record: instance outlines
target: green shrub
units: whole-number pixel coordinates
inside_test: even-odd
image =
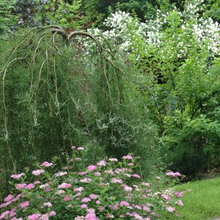
[[[69,152],[66,146],[73,144],[90,146],[87,151],[90,162],[106,154],[119,157],[128,152],[132,152],[138,155],[142,154],[143,150],[147,152],[142,159],[143,169],[144,174],[149,173],[149,164],[156,161],[154,157],[157,153],[157,129],[144,114],[142,110],[142,101],[140,95],[132,91],[132,87],[129,83],[129,75],[132,70],[125,66],[122,60],[116,58],[103,48],[94,46],[93,41],[77,38],[70,42],[65,42],[60,35],[52,34],[50,30],[35,29],[27,31],[23,30],[19,32],[10,40],[5,41],[0,50],[3,55],[0,59],[1,78],[0,83],[0,109],[1,113],[0,124],[1,133],[0,137],[1,155],[5,155],[1,162],[1,167],[5,170],[11,169],[18,170],[33,163],[33,161],[48,160],[54,156]]]

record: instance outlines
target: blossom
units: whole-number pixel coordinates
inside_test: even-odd
[[[176,192],[173,194],[177,197],[182,197],[183,195],[183,193],[181,192]]]
[[[104,173],[108,174],[113,175],[115,174],[113,170],[105,170]]]
[[[97,169],[97,166],[93,165],[91,165],[86,168],[90,171],[93,171]]]
[[[96,164],[99,166],[106,166],[106,161],[105,160],[102,160]]]
[[[65,191],[63,190],[59,190],[54,194],[60,195],[65,193]]]
[[[103,212],[105,208],[106,207],[101,206],[97,209],[101,212]]]
[[[53,205],[49,202],[45,202],[43,205],[43,207],[52,207]]]
[[[118,159],[116,158],[109,158],[108,160],[111,162],[118,162]]]
[[[9,212],[8,210],[4,212],[0,215],[0,219],[7,219],[7,216],[8,218],[10,214],[10,210]]]
[[[16,189],[24,189],[25,188],[27,184],[23,183],[19,183],[21,184],[16,184]]]
[[[87,203],[91,201],[91,199],[87,197],[86,197],[81,200],[81,201],[85,203]]]
[[[182,175],[178,172],[175,172],[174,175],[176,176],[180,176]]]
[[[162,193],[161,196],[162,197],[167,200],[170,201],[171,200],[170,196],[169,196],[166,194]]]
[[[170,206],[166,207],[166,210],[169,212],[174,212],[175,210],[175,208]]]
[[[76,192],[82,192],[84,189],[84,187],[77,187],[79,188],[74,188],[73,191]]]
[[[77,148],[75,146],[71,146],[72,151],[73,150]]]
[[[87,172],[80,172],[77,174],[82,176],[87,174]]]
[[[50,217],[51,215],[51,217],[56,215],[56,212],[55,211],[51,211],[49,214]]]
[[[95,172],[94,175],[97,176],[101,176],[101,173],[99,172]]]
[[[40,185],[39,188],[41,189],[44,188],[42,189],[49,187],[49,183],[47,183]]]
[[[126,165],[130,166],[134,166],[134,163],[129,163]]]
[[[94,203],[98,204],[101,204],[101,201],[98,200]]]
[[[67,196],[66,197],[65,196],[63,200],[65,201],[68,201],[72,199],[68,196]]]
[[[96,213],[89,212],[91,213],[89,213],[85,216],[85,220],[98,220],[98,219],[95,214]]]
[[[141,178],[141,176],[137,174],[132,174],[132,177],[137,178]]]
[[[18,179],[25,175],[24,173],[19,173],[21,174],[15,174],[11,175],[11,178],[16,179]]]
[[[28,218],[30,220],[38,220],[41,216],[41,214],[31,214],[33,215],[29,215]]]
[[[85,204],[82,204],[80,207],[83,209],[87,209],[89,207]]]
[[[60,177],[68,174],[66,171],[65,172],[61,172],[55,173],[56,178],[57,177]]]
[[[92,181],[92,179],[88,178],[83,178],[85,179],[81,179],[80,182],[85,183],[93,182]]]
[[[78,216],[73,219],[75,220],[85,220],[84,216]]]
[[[34,182],[35,185],[40,184],[41,184],[41,182],[37,180],[35,181]]]
[[[123,187],[126,192],[131,192],[133,190],[132,187],[130,187],[126,185],[124,186]]]
[[[175,203],[179,206],[183,206],[184,205],[182,201],[183,200],[179,200]]]
[[[82,151],[84,150],[84,147],[78,147],[77,150]]]
[[[147,206],[144,205],[143,208],[143,210],[147,212],[151,212],[151,209]]]
[[[35,188],[35,185],[31,183],[29,184],[28,184],[23,188],[27,189],[31,189]]]
[[[170,171],[171,172],[167,172],[166,175],[166,176],[177,177],[182,175],[178,172],[174,172]]]
[[[14,197],[14,196],[10,194],[6,197],[5,197],[4,201],[7,202],[15,198]]]
[[[114,204],[116,205],[109,205],[108,207],[115,211],[118,210],[118,204]]]
[[[120,179],[118,178],[115,178],[111,179],[111,182],[114,183],[120,183],[124,182]]]
[[[133,156],[129,155],[125,155],[127,156],[123,156],[122,159],[126,159],[129,160],[133,159]]]
[[[57,187],[59,188],[57,189],[66,189],[71,187],[72,185],[68,183],[63,183]]]
[[[42,169],[38,169],[40,170],[36,170],[32,171],[32,174],[36,176],[38,176],[43,173],[46,172]]]
[[[20,209],[21,208],[25,208],[29,206],[30,204],[30,202],[29,201],[25,201],[19,204]]]
[[[106,218],[114,218],[114,215],[110,214],[108,214],[107,213]]]
[[[23,220],[23,218],[18,218],[15,217],[11,218],[11,220]],[[1,220],[1,216],[0,218]]]
[[[142,182],[141,185],[144,186],[150,186],[150,184],[148,183]]]
[[[46,161],[42,163],[41,166],[45,167],[49,167],[53,165],[53,163],[50,163]]]
[[[41,216],[39,220],[49,220],[49,215],[48,214],[45,214],[41,215]]]
[[[125,201],[122,201],[118,204],[121,206],[129,206],[129,203]]]
[[[97,199],[98,197],[99,196],[95,194],[91,194],[88,196],[92,199]]]

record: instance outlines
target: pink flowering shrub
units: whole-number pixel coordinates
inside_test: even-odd
[[[162,187],[158,184],[157,186],[151,184],[143,181],[141,176],[134,171],[136,164],[136,159],[131,155],[126,155],[119,161],[115,157],[100,161],[95,164],[90,165],[79,171],[75,167],[83,167],[83,162],[76,158],[81,158],[83,153],[84,147],[72,147],[73,152],[73,156],[69,161],[68,167],[64,167],[63,170],[55,171],[54,164],[46,161],[42,163],[36,170],[30,171],[30,173],[13,174],[11,177],[15,183],[14,192],[6,196],[3,203],[0,206],[0,219],[21,220],[48,220],[46,219],[68,220],[72,219],[79,220],[130,219],[146,220],[161,219],[176,219],[178,215],[175,207],[184,205],[180,198],[183,196],[182,192],[174,192],[170,190],[161,190]],[[166,176],[173,178],[178,178],[179,173],[168,172]]]

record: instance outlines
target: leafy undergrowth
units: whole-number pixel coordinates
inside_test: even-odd
[[[185,191],[190,190],[184,194],[183,200],[184,206],[178,208],[178,212],[180,213],[181,217],[181,219],[192,220],[205,220],[209,219],[213,217],[220,216],[220,207],[219,203],[220,193],[220,177],[212,179],[207,179],[199,181],[191,182],[177,186],[175,189],[178,190]]]
[[[134,171],[137,165],[135,157],[128,155],[124,156],[119,160],[116,158],[107,158],[96,163],[85,166],[83,154],[85,148],[81,147],[72,147],[73,153],[72,158],[68,158],[68,165],[61,170],[57,170],[54,162],[44,162],[38,165],[36,170],[28,170],[24,173],[14,174],[10,176],[14,181],[15,187],[11,194],[7,195],[0,207],[0,219],[21,220],[45,220],[49,219],[68,220],[72,219],[79,220],[130,219],[148,220],[161,219],[176,219],[178,215],[175,207],[183,205],[181,198],[183,193],[171,190],[164,190],[161,184],[153,184],[143,181],[140,175]],[[170,171],[165,175],[175,182],[182,174]]]

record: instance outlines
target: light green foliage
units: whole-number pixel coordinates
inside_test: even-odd
[[[82,16],[80,12],[81,2],[81,0],[74,0],[69,3],[62,0],[58,2],[59,3],[55,6],[56,3],[52,0],[46,2],[46,4],[42,5],[43,10],[47,13],[45,13],[46,18],[50,20],[50,22],[54,23],[55,24],[61,25],[66,28],[70,28],[74,30],[79,29],[81,26],[83,22]],[[54,7],[56,7],[55,11],[51,9]]]
[[[208,0],[207,4],[207,8],[206,12],[207,16],[214,18],[215,20],[219,22],[220,20],[220,1],[218,0]]]

